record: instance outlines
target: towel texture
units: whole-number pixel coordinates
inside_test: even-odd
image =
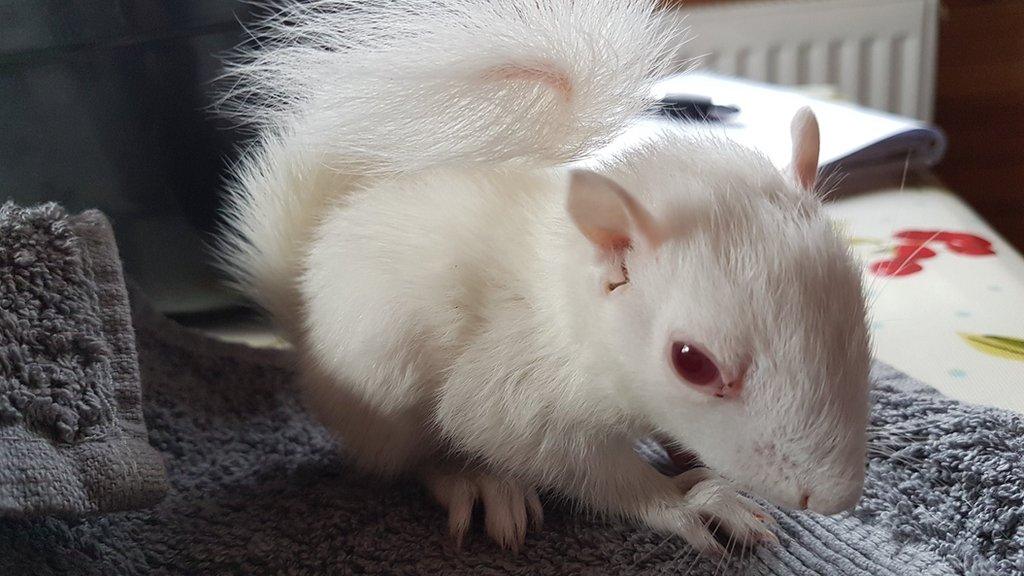
[[[0,516],[22,516],[36,514],[82,514],[134,508],[154,503],[167,489],[160,455],[149,446],[141,408],[140,386],[130,314],[117,251],[108,222],[96,211],[70,218],[55,204],[26,209],[7,203],[0,207]]]
[[[933,394],[906,390],[907,379],[881,366],[876,371],[874,423],[888,430],[872,459],[867,494],[857,513],[834,518],[772,510],[780,524],[781,546],[761,549],[742,563],[698,559],[683,542],[626,523],[596,521],[549,500],[544,530],[532,533],[518,555],[497,550],[477,527],[460,553],[447,542],[445,514],[415,482],[386,483],[353,472],[326,433],[304,414],[291,387],[287,355],[220,343],[184,330],[141,308],[136,313],[136,327],[151,442],[166,456],[171,489],[167,497],[151,510],[126,512],[74,523],[54,519],[0,520],[0,574],[62,575],[155,574],[610,574],[928,576],[953,574],[996,575],[1021,574],[1024,539],[1020,522],[1020,496],[1024,491],[1020,416],[953,402]]]
[[[876,371],[878,387],[873,415],[874,435],[872,444],[874,453],[864,499],[856,511],[856,516],[890,531],[898,542],[920,542],[950,563],[956,573],[978,575],[1024,575],[1024,417],[1014,412],[960,404],[889,369]]]

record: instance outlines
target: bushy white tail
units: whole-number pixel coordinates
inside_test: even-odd
[[[650,83],[666,71],[666,40],[654,0],[363,0],[287,0],[255,32],[267,40],[260,49],[245,55],[228,72],[235,85],[225,98],[232,114],[259,128],[261,136],[237,168],[221,256],[240,288],[278,317],[292,314],[291,284],[299,272],[300,250],[324,205],[370,179],[440,166],[521,165],[551,166],[574,160],[603,145],[650,105]]]

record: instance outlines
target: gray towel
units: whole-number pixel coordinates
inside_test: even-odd
[[[0,517],[45,514],[73,515],[135,508],[153,504],[167,489],[161,456],[149,446],[141,408],[140,386],[130,314],[117,251],[109,224],[100,213],[93,211],[71,218],[53,204],[25,210],[7,202],[0,209]]]
[[[907,390],[908,379],[882,366],[876,370],[874,423],[887,431],[877,439],[865,498],[856,513],[833,518],[803,513],[774,512],[780,523],[781,546],[761,549],[742,563],[698,559],[684,543],[627,523],[593,520],[550,498],[543,531],[531,533],[519,554],[500,551],[476,528],[461,552],[452,549],[446,535],[445,514],[414,481],[385,482],[353,472],[323,429],[303,414],[291,385],[287,355],[220,343],[180,328],[141,308],[135,319],[151,442],[166,456],[172,491],[157,507],[73,523],[50,519],[0,521],[0,575],[236,574],[608,574],[930,576],[955,574],[1004,575],[1024,573],[1024,535],[1020,519],[1024,479],[1020,415],[953,402],[931,393]]]

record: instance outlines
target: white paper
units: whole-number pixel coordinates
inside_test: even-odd
[[[938,129],[922,122],[848,104],[813,98],[784,88],[704,73],[691,72],[668,78],[657,85],[656,92],[708,97],[717,105],[736,105],[741,111],[722,122],[683,121],[667,118],[641,121],[607,149],[609,153],[648,138],[665,129],[718,134],[759,150],[781,169],[789,164],[791,153],[790,120],[801,107],[810,106],[817,116],[821,132],[820,166],[823,173],[839,168],[846,171],[887,164],[932,165],[940,159],[945,149],[945,138]]]

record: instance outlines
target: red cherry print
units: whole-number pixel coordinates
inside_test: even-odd
[[[874,274],[885,276],[904,276],[920,272],[922,268],[917,261],[934,257],[936,252],[927,247],[923,244],[902,244],[895,247],[893,259],[875,262],[869,268]]]
[[[895,248],[894,255],[894,260],[915,260],[931,258],[936,256],[936,252],[922,245],[900,245]]]
[[[902,240],[904,244],[924,244],[932,241],[945,243],[951,252],[966,255],[991,255],[996,253],[991,247],[991,243],[983,238],[972,234],[947,231],[923,230],[906,230],[897,233],[893,236]]]
[[[894,234],[895,238],[906,241],[905,243],[914,243],[919,244],[931,241],[945,241],[952,233],[943,231],[927,230],[904,230]]]
[[[887,276],[904,276],[920,272],[922,268],[918,261],[935,257],[937,253],[926,245],[933,243],[945,244],[950,252],[961,255],[974,256],[993,255],[995,253],[990,242],[979,236],[966,233],[938,230],[902,230],[893,235],[900,242],[894,249],[892,259],[875,262],[869,265],[869,270],[876,275]]]
[[[997,253],[989,247],[967,246],[951,245],[948,248],[953,252],[964,255],[977,256],[992,255]]]
[[[880,260],[869,265],[869,270],[873,273],[880,276],[905,276],[920,272],[923,268],[918,264],[909,260]]]
[[[949,250],[955,253],[966,255],[992,255],[996,252],[991,248],[991,244],[984,240],[974,236],[968,236],[963,238],[958,238],[950,240],[947,244]]]
[[[943,237],[940,241],[947,242],[953,242],[965,244],[989,246],[992,244],[983,238],[972,234],[963,233],[943,232]]]

